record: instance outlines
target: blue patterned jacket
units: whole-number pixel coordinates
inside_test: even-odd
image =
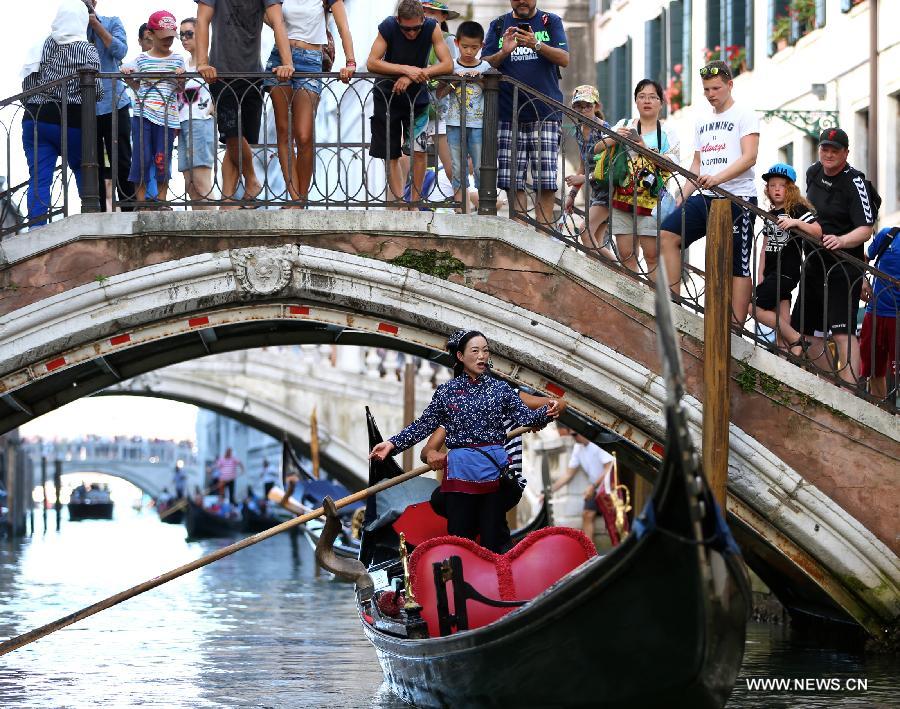
[[[448,449],[489,444],[505,445],[507,429],[504,425],[504,419],[510,419],[520,426],[543,426],[550,422],[546,405],[533,411],[524,404],[514,389],[508,384],[486,373],[473,380],[465,373],[441,385],[436,389],[431,402],[418,419],[390,439],[395,448],[392,454],[401,452],[429,436],[441,425],[447,431],[446,444]]]

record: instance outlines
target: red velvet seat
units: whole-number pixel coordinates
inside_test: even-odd
[[[437,537],[425,541],[416,547],[410,558],[410,571],[412,584],[416,599],[423,608],[422,616],[426,620],[431,638],[440,636],[436,605],[436,593],[432,564],[443,561],[454,555],[461,557],[465,580],[486,597],[498,600],[528,600],[535,597],[569,572],[596,555],[596,550],[592,542],[578,529],[553,527],[539,530],[530,534],[506,554],[496,555],[470,540],[452,536]],[[484,626],[509,613],[514,608],[495,608],[470,599],[467,608],[470,629]],[[451,613],[455,613],[452,588],[448,583],[447,592]]]
[[[409,505],[404,511],[391,525],[398,534],[403,533],[408,544],[418,546],[429,539],[446,536],[448,532],[447,527],[447,519],[437,514],[433,509],[429,501]]]

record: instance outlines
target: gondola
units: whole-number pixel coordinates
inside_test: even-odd
[[[225,537],[233,536],[242,532],[244,523],[242,518],[232,518],[216,514],[202,507],[192,500],[188,498],[184,520],[188,538],[193,539]]]
[[[577,550],[579,531],[546,528],[529,535],[506,555],[516,594],[508,598],[498,571],[494,592],[484,588],[476,552],[465,555],[453,538],[426,540],[407,557],[384,541],[384,533],[364,534],[359,563],[334,558],[322,544],[316,555],[322,564],[356,581],[358,613],[365,635],[375,648],[389,688],[403,700],[420,707],[722,707],[729,696],[742,661],[751,594],[745,566],[699,466],[681,405],[682,379],[665,286],[657,296],[658,325],[668,388],[666,452],[650,498],[623,542],[602,558],[588,551],[586,560],[560,567],[555,553],[532,555],[527,573],[514,577],[516,560],[550,536]],[[370,483],[397,475],[400,468],[390,459],[370,465]],[[383,440],[372,417],[368,417],[370,447]],[[328,515],[323,542],[337,531],[337,518]],[[376,503],[370,498],[366,514],[369,520]],[[410,603],[409,590],[416,590],[416,602]],[[402,590],[406,603],[397,603]]]
[[[91,485],[89,489],[82,485],[72,491],[68,507],[70,521],[78,521],[88,519],[94,519],[111,520],[113,516],[113,503],[107,490],[102,488],[98,485]]]
[[[268,511],[260,512],[250,509],[246,504],[242,508],[242,531],[251,534],[255,534],[266,530],[277,525],[281,521],[285,521],[268,513]]]
[[[164,504],[157,504],[156,508],[162,522],[168,524],[183,524],[185,516],[185,505],[182,504],[181,508],[167,514],[165,513],[177,504],[184,503],[184,499],[178,498]]]

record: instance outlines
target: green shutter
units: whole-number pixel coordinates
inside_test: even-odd
[[[721,25],[722,17],[720,0],[707,0],[707,16],[706,39],[706,48],[713,51],[715,47],[722,45],[721,36]]]

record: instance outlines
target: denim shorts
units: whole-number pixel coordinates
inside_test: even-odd
[[[199,167],[213,168],[215,158],[215,137],[213,129],[214,120],[210,119],[193,119],[181,122],[181,128],[178,138],[178,171],[183,172]]]
[[[322,72],[323,51],[291,47],[292,59],[295,71],[307,73]],[[317,94],[321,94],[323,87],[322,79],[299,76],[295,75],[290,81],[291,88],[295,90],[303,89]],[[280,55],[276,46],[272,51],[265,68],[266,73],[281,65]],[[273,87],[280,84],[278,79],[273,75],[264,80],[264,86]]]
[[[468,176],[468,159],[464,160],[461,153],[462,131],[460,126],[447,126],[447,138],[451,154],[452,172],[452,182],[454,191],[459,189],[462,181],[459,176],[464,175]],[[479,176],[481,164],[482,140],[483,128],[466,128],[466,157],[471,157],[473,165],[475,186],[479,187]],[[468,188],[468,178],[465,182]]]

